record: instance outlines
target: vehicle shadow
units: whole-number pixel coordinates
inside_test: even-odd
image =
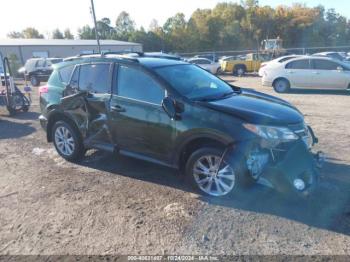
[[[288,93],[293,94],[307,94],[311,95],[315,94],[320,95],[350,95],[350,92],[346,90],[341,90],[323,89],[293,89],[288,92]]]
[[[259,185],[254,186],[247,190],[234,196],[223,199],[202,197],[202,199],[213,205],[222,206],[228,208],[238,209],[277,216],[292,220],[297,221],[310,226],[333,231],[350,236],[350,165],[331,162],[326,162],[324,167],[321,172],[321,178],[318,188],[310,198],[302,199],[298,198],[288,199],[272,189]]]
[[[261,185],[257,184],[241,192],[229,197],[219,198],[206,197],[198,195],[200,200],[214,206],[221,206],[227,208],[237,209],[277,216],[307,224],[307,225],[337,232],[343,234],[350,235],[350,165],[327,162],[321,174],[321,181],[318,189],[315,193],[312,198],[304,200],[287,199],[272,189]],[[183,175],[180,175],[178,171],[138,160],[118,155],[112,155],[99,151],[95,151],[84,160],[81,165],[134,179],[145,181],[194,193],[193,189],[185,183]]]
[[[11,118],[23,120],[38,120],[38,118],[40,115],[39,113],[35,112],[19,112],[19,113],[13,116],[11,116]]]
[[[31,123],[19,123],[2,119],[0,117],[0,139],[9,139],[18,138],[22,137],[27,136],[35,132],[36,130],[35,128],[31,126]]]

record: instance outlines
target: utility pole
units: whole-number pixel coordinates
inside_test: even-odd
[[[93,0],[91,0],[91,9],[93,17],[95,29],[95,36],[97,41],[98,49],[98,53],[102,54],[101,53],[101,50],[100,41],[98,33],[97,26],[95,11],[94,4]]]

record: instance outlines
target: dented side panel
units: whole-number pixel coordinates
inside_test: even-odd
[[[108,108],[110,96],[109,94],[91,94],[87,92],[80,92],[63,98],[62,97],[60,106],[62,111],[67,115],[74,121],[81,132],[85,144],[88,145],[96,143],[111,143],[115,142],[111,139],[108,122]]]

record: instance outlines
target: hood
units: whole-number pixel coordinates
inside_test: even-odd
[[[281,99],[252,90],[246,89],[242,89],[240,93],[224,99],[207,102],[204,102],[204,105],[215,110],[230,114],[243,120],[249,123],[264,125],[274,125],[279,126],[283,125],[296,124],[302,122],[304,119],[300,111],[289,103]]]

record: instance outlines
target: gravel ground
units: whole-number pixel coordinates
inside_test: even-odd
[[[350,254],[350,117],[349,96],[346,92],[330,91],[300,91],[279,96],[295,104],[306,115],[306,120],[313,128],[320,140],[320,144],[315,148],[325,151],[328,157],[322,173],[321,185],[314,198],[304,202],[293,202],[286,200],[271,190],[258,185],[235,197],[222,199],[212,199],[199,196],[190,189],[176,171],[124,157],[92,150],[81,164],[68,163],[58,156],[52,145],[46,143],[45,136],[38,123],[39,110],[36,89],[33,93],[34,103],[29,112],[10,118],[2,108],[0,114],[0,254],[309,254]],[[269,88],[261,87],[259,77],[234,78],[224,77],[239,86],[251,87],[270,94],[277,95]]]

